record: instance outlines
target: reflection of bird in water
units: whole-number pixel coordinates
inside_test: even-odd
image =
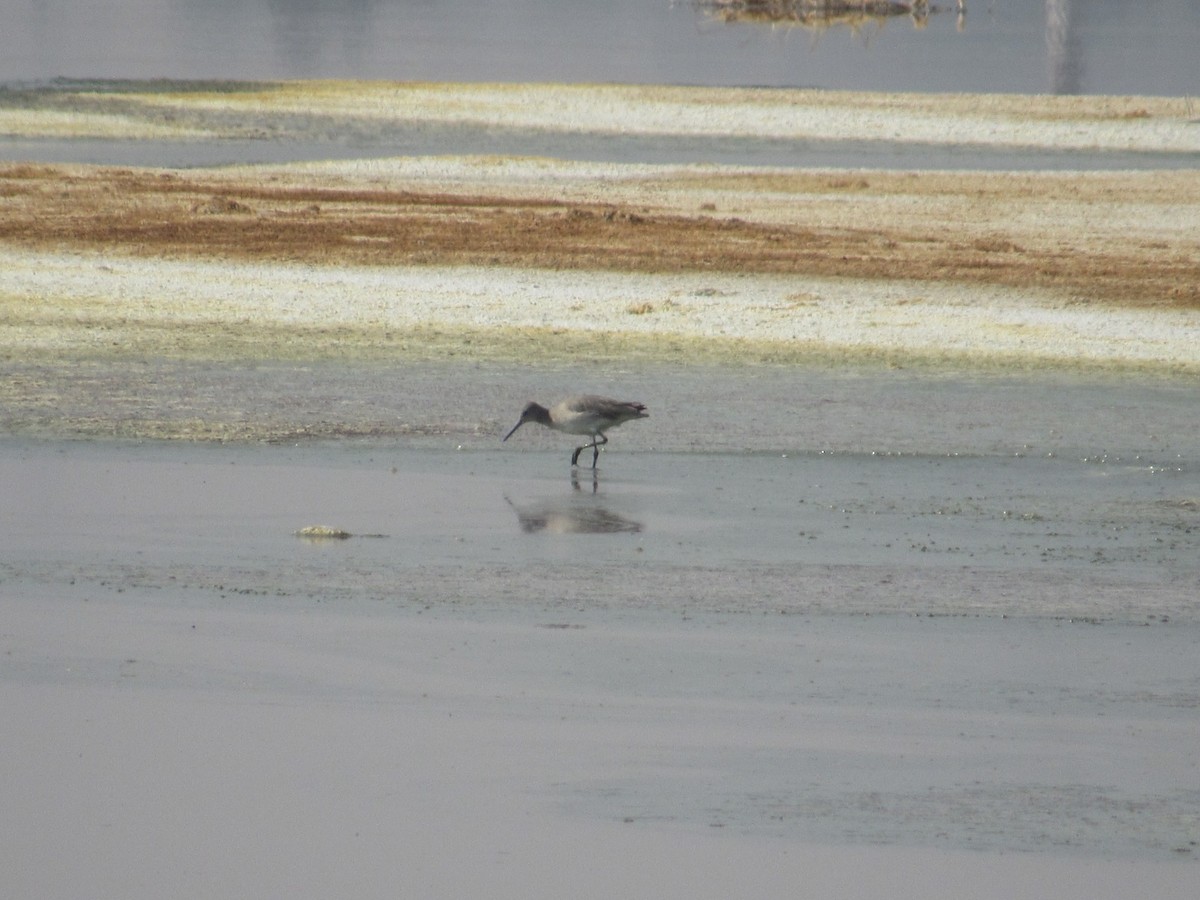
[[[545,503],[528,507],[519,507],[506,497],[505,498],[516,512],[521,530],[526,533],[585,534],[640,533],[643,525],[600,506],[557,503]]]
[[[593,470],[596,466],[600,447],[608,442],[604,432],[627,421],[648,416],[645,405],[637,402],[626,402],[593,395],[584,395],[566,399],[548,408],[532,401],[525,407],[518,422],[502,440],[506,441],[522,425],[528,422],[535,422],[555,430],[569,434],[592,436],[592,442],[575,448],[571,460],[571,465],[576,466],[580,452],[589,448],[593,449]]]

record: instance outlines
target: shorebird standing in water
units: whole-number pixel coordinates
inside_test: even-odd
[[[518,422],[502,440],[506,441],[525,422],[535,422],[555,430],[569,434],[592,436],[592,442],[575,448],[571,460],[571,465],[576,466],[580,453],[587,448],[593,449],[593,460],[592,469],[596,468],[600,447],[608,442],[604,432],[627,421],[648,416],[645,405],[637,402],[626,402],[593,395],[585,395],[565,399],[548,409],[532,401],[524,409]]]

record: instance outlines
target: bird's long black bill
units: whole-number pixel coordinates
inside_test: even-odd
[[[508,440],[521,426],[525,422],[520,421],[502,438],[502,442]]]

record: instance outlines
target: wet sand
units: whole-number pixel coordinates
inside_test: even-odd
[[[1197,233],[1200,186],[1194,172],[904,174],[457,157],[181,171],[15,163],[2,168],[2,433],[0,708],[17,727],[2,751],[7,881],[16,894],[384,896],[717,896],[810,893],[838,897],[1191,897],[1200,835],[1197,631]],[[322,100],[301,90],[162,92],[88,101],[109,129],[141,108],[162,128],[277,123]],[[529,428],[500,446],[522,404],[584,387],[648,402],[652,417],[615,430],[598,472],[569,470],[570,439]],[[1176,107],[1102,98],[1012,104],[988,102],[986,116],[1056,121],[1027,139],[1050,142],[1060,126],[1148,142],[1183,133]],[[755,92],[734,103],[725,126],[711,94],[562,91],[562,125],[579,102],[673,104],[678,128],[745,126]],[[335,85],[322,116],[391,117],[378,88]],[[509,117],[495,90],[459,90],[460,112]],[[851,125],[892,98],[836,96]],[[932,109],[908,107],[893,120],[915,140]],[[961,126],[974,107],[957,100],[937,107]],[[322,525],[353,536],[329,541],[296,535]]]

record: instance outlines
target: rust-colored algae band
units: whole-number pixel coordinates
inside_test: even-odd
[[[598,185],[586,168],[572,178],[572,166],[545,163],[542,187],[524,175],[510,190],[502,167],[460,165],[476,184],[450,176],[441,184],[393,166],[345,164],[226,172],[13,165],[0,168],[5,214],[0,220],[0,245],[35,250],[72,248],[120,255],[347,266],[487,266],[642,273],[711,272],[884,280],[918,280],[1049,292],[1074,302],[1140,307],[1200,308],[1200,174],[1193,172],[1105,173],[790,173],[716,168],[669,168],[622,177],[622,166],[610,166],[608,180]]]

